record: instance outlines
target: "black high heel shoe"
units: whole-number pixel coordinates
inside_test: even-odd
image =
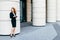
[[[14,37],[17,37],[15,36],[17,35],[13,34]]]
[[[10,34],[11,39],[13,35]]]

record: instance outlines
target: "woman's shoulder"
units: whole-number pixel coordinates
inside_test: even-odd
[[[12,12],[9,13],[12,14]]]

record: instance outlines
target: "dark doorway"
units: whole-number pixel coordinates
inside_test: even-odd
[[[20,18],[21,22],[26,22],[27,20],[27,10],[26,12],[27,9],[26,8],[27,4],[26,6],[26,0],[20,0],[20,10],[21,8]]]

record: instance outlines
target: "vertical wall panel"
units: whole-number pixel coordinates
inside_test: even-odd
[[[27,0],[27,22],[31,22],[31,0]]]
[[[47,22],[56,22],[56,0],[47,0]]]
[[[60,21],[60,0],[57,0],[57,21]]]

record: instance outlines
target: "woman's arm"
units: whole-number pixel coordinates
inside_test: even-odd
[[[11,12],[10,14],[10,18],[13,18],[13,16]]]

